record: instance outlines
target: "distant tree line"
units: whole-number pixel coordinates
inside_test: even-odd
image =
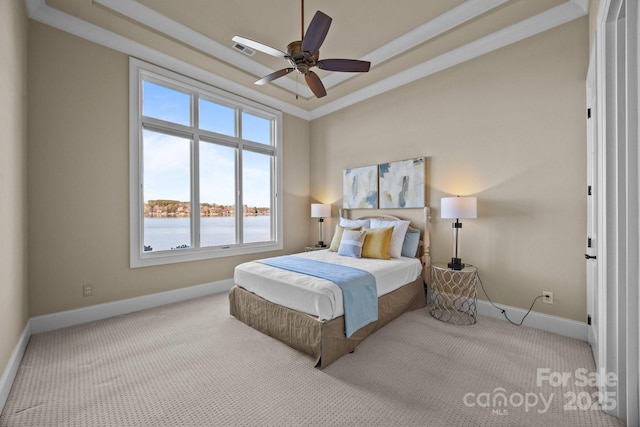
[[[190,202],[183,202],[175,200],[170,200],[161,199],[157,200],[150,200],[145,203],[144,208],[144,217],[189,217],[191,213],[191,209]],[[235,205],[225,205],[213,203],[200,203],[200,217],[216,217],[235,216]],[[250,207],[244,204],[243,209],[243,216],[259,216],[270,215],[270,207]]]

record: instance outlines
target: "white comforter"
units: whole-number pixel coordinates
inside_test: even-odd
[[[258,261],[253,261],[238,265],[235,269],[234,280],[237,285],[274,303],[315,316],[322,320],[329,320],[344,315],[342,293],[338,286],[327,280],[309,276],[266,265]],[[372,274],[376,279],[378,298],[408,283],[415,281],[421,275],[422,265],[418,259],[404,257],[397,259],[385,260],[365,258],[358,259],[339,255],[327,250],[298,253],[296,256],[353,267],[365,270]]]

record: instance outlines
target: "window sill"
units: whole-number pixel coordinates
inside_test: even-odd
[[[211,259],[224,258],[233,256],[246,255],[279,250],[283,250],[283,244],[274,242],[266,242],[268,243],[240,246],[219,247],[203,249],[193,250],[186,249],[182,250],[164,251],[153,253],[145,253],[138,256],[132,256],[130,260],[130,268],[137,268],[162,265]]]

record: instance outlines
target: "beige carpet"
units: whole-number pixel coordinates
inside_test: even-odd
[[[595,389],[577,387],[573,373],[579,368],[595,370],[587,343],[483,317],[473,326],[453,326],[433,319],[425,309],[405,314],[370,337],[355,351],[323,370],[314,369],[311,359],[229,317],[226,295],[220,294],[32,336],[1,418],[0,426],[227,426],[240,425],[315,426],[617,426],[625,424],[599,410],[571,409],[571,396],[581,396],[583,408]],[[550,373],[572,373],[566,386],[536,385],[536,368],[548,368]],[[501,392],[508,397],[505,406],[492,405]]]

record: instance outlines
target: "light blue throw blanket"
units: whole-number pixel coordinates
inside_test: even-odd
[[[262,260],[262,263],[275,267],[324,279],[331,281],[341,288],[343,296],[345,327],[345,332],[347,339],[359,329],[378,319],[378,302],[376,282],[375,277],[367,271],[351,267],[339,265],[293,256],[281,256]]]

